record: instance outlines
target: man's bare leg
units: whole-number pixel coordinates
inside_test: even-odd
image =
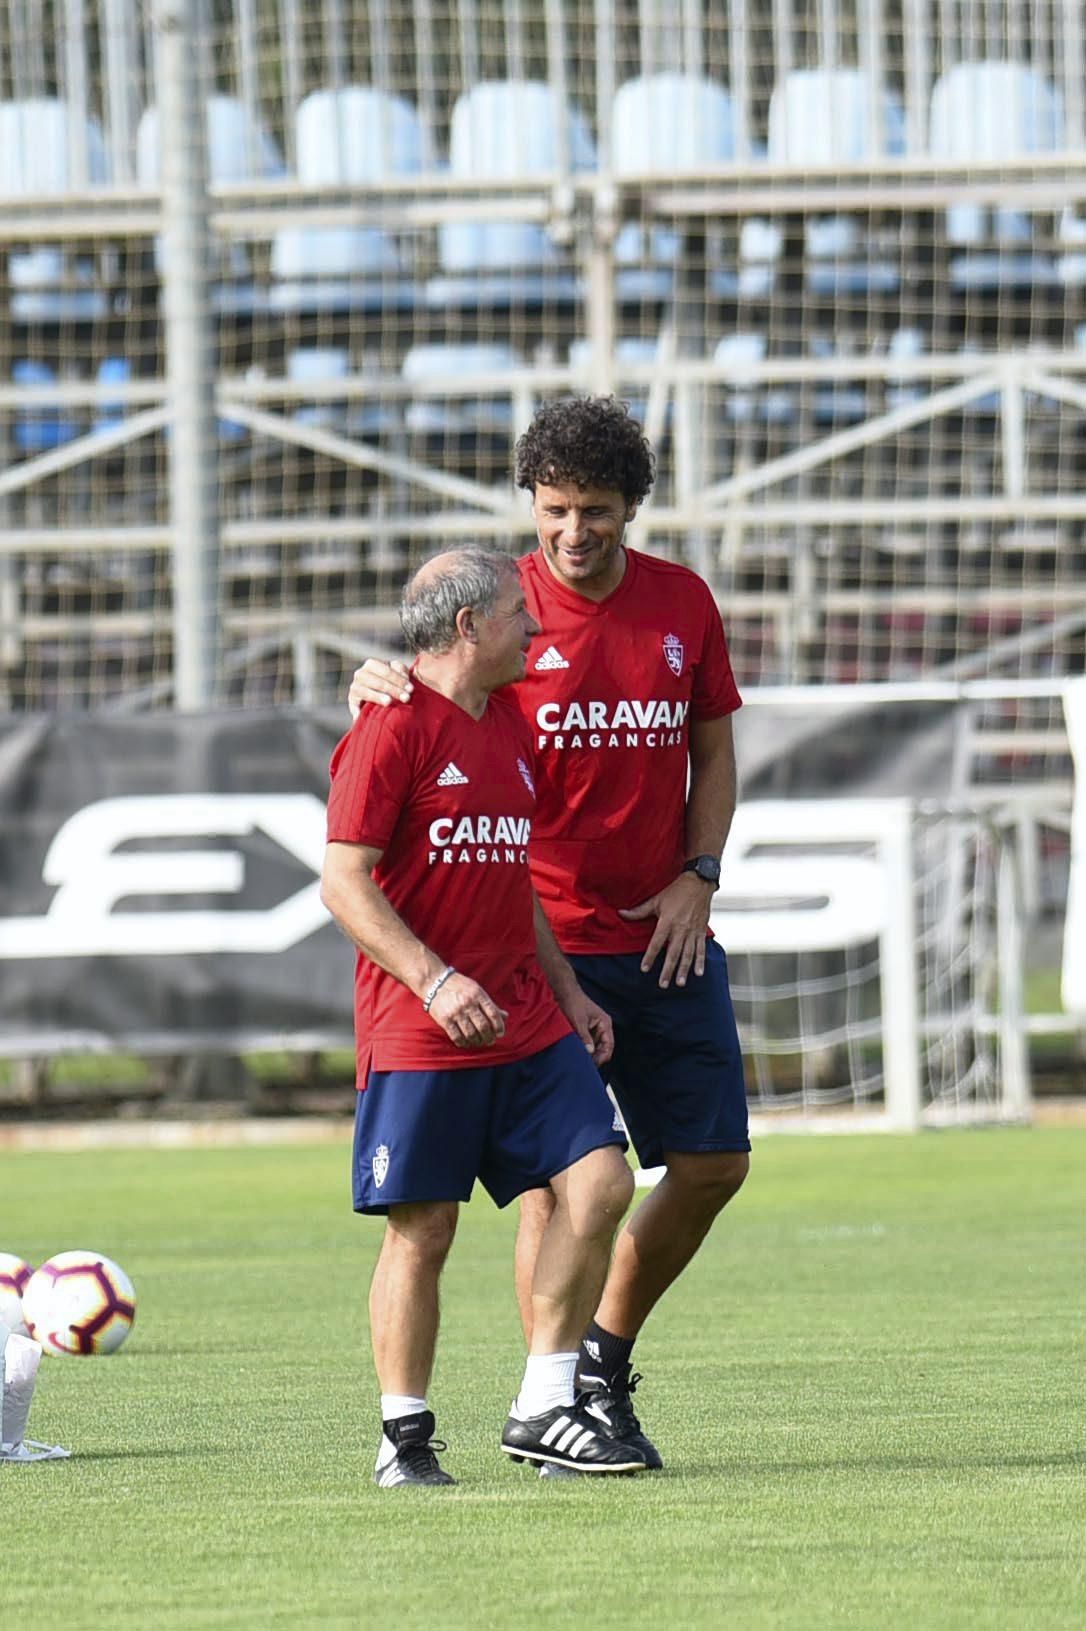
[[[575,1350],[597,1303],[607,1273],[613,1239],[633,1192],[633,1174],[616,1146],[608,1146],[594,1151],[552,1180],[553,1209],[539,1241],[531,1287],[531,1333],[528,1344],[532,1355]]]
[[[740,1189],[749,1169],[749,1156],[744,1153],[671,1153],[665,1156],[666,1174],[635,1210],[617,1239],[612,1265],[595,1318],[598,1325],[614,1335],[631,1341],[637,1336],[652,1309],[694,1257],[717,1216]]]
[[[525,1191],[520,1198],[519,1217],[514,1256],[514,1277],[518,1307],[527,1347],[531,1349],[533,1320],[532,1291],[536,1262],[543,1237],[554,1211],[556,1203],[553,1191],[549,1187]]]
[[[390,1209],[384,1238],[371,1283],[369,1303],[372,1348],[382,1396],[382,1432],[374,1476],[381,1488],[405,1485],[452,1485],[455,1481],[438,1464],[433,1437],[436,1421],[425,1400],[431,1376],[439,1322],[439,1280],[456,1229],[458,1209],[452,1202],[395,1206]]]
[[[543,1229],[535,1259],[530,1308],[524,1311],[531,1331],[529,1353],[521,1386],[502,1436],[502,1449],[515,1460],[538,1463],[546,1471],[584,1472],[596,1475],[642,1471],[646,1463],[639,1451],[619,1442],[575,1408],[574,1383],[578,1344],[606,1277],[614,1233],[632,1195],[633,1175],[617,1146],[606,1146],[592,1152],[552,1180],[553,1207]],[[546,1211],[529,1203],[529,1218],[538,1223]]]
[[[369,1302],[371,1341],[381,1393],[425,1397],[431,1375],[439,1322],[439,1280],[456,1230],[458,1207],[453,1203],[425,1203],[391,1207],[384,1238],[371,1283]]]

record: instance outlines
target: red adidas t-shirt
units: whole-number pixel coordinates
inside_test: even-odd
[[[626,570],[619,586],[602,602],[589,601],[554,578],[539,549],[518,562],[527,605],[544,632],[531,643],[525,679],[501,694],[514,700],[533,731],[538,794],[531,849],[532,878],[560,945],[569,953],[644,951],[654,930],[654,919],[627,923],[617,909],[636,906],[675,879],[685,859],[685,815],[690,721],[722,717],[741,706],[719,613],[707,584],[689,569],[628,549]]]
[[[401,918],[437,955],[477,981],[508,1015],[505,1034],[486,1050],[457,1049],[408,988],[360,954],[356,964],[355,1011],[360,1087],[370,1070],[475,1068],[524,1058],[571,1032],[537,961],[528,844],[536,804],[531,739],[523,720],[507,698],[492,696],[480,721],[417,679],[410,708],[366,708],[332,754],[327,839],[375,847],[384,851],[373,877]]]

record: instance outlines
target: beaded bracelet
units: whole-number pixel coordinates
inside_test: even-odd
[[[456,973],[455,968],[450,964],[436,977],[427,990],[422,1000],[424,1012],[429,1013],[433,1002],[441,988],[448,979]]]

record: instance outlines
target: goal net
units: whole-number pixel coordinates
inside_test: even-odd
[[[713,926],[728,951],[732,994],[745,1052],[751,1111],[762,1128],[913,1130],[922,1124],[1025,1117],[1029,1106],[1028,1060],[1022,1040],[1022,910],[1014,829],[979,810],[912,806],[907,800],[756,802],[742,807],[729,846],[725,883],[714,907]]]

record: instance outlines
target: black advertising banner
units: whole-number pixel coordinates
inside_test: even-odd
[[[351,1045],[353,952],[319,902],[328,760],[348,720],[345,710],[317,713],[278,710],[188,717],[160,714],[132,717],[59,716],[0,719],[0,1055],[30,1056],[74,1048],[166,1052],[205,1048],[233,1051],[262,1047],[309,1049]]]
[[[233,1053],[265,1047],[311,1051],[351,1045],[353,954],[319,903],[328,760],[348,720],[346,710],[308,711],[292,709],[182,716],[0,718],[0,1055],[31,1056],[76,1049],[163,1053],[211,1050]],[[954,710],[945,703],[761,706],[755,695],[736,718],[737,748],[744,799],[943,796],[949,786]]]

